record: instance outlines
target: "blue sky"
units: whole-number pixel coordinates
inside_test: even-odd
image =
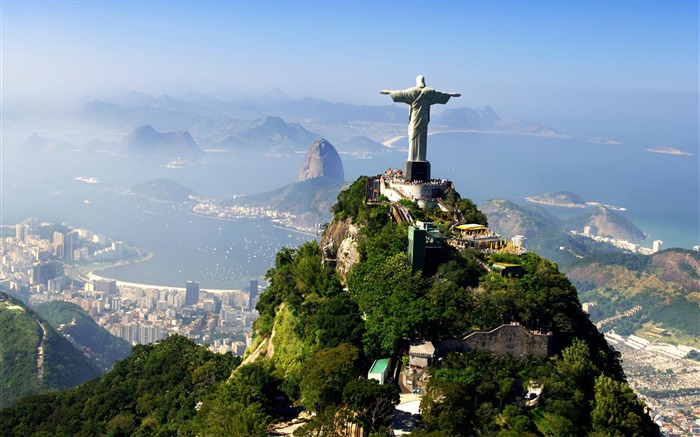
[[[122,87],[157,94],[162,87],[177,83],[206,92],[233,89],[257,93],[277,88],[294,98],[312,96],[339,102],[374,104],[388,103],[377,91],[382,88],[397,89],[413,86],[416,74],[424,74],[430,87],[463,93],[460,105],[477,108],[490,104],[500,113],[553,123],[623,113],[625,121],[658,108],[660,115],[672,113],[698,124],[699,2],[695,1],[452,1],[448,2],[362,1],[172,2],[2,1],[2,89],[6,100],[19,96]]]

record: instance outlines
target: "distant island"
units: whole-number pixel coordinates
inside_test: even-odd
[[[79,177],[75,177],[74,180],[90,184],[95,184],[99,182],[98,179],[94,178],[95,177],[81,176],[77,176]]]
[[[586,201],[575,193],[561,191],[563,192],[552,192],[537,196],[531,196],[524,198],[529,202],[549,206],[568,208],[603,207],[610,210],[619,211],[625,211],[626,208],[618,206],[604,204],[592,201]]]
[[[664,146],[660,147],[652,148],[644,150],[654,153],[685,156],[692,156],[692,154],[675,147],[671,146]]]
[[[188,131],[177,131],[159,132],[150,125],[146,124],[131,131],[122,141],[116,150],[119,155],[149,157],[169,160],[168,166],[174,168],[199,163],[204,152],[192,137]]]
[[[524,198],[529,202],[544,205],[571,208],[584,208],[588,206],[582,198],[575,193],[561,191],[563,192],[552,192],[537,196],[532,196]]]
[[[587,139],[586,142],[601,144],[618,145],[623,144],[622,142],[605,137],[601,136],[596,136],[598,137],[592,137]]]
[[[130,192],[157,202],[184,202],[191,201],[193,196],[197,196],[197,193],[190,189],[185,187],[170,179],[163,178],[150,180],[137,185],[131,188]]]

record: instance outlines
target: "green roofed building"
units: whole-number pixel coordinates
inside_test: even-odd
[[[391,358],[383,358],[381,359],[375,360],[368,374],[368,379],[373,379],[377,380],[380,384],[384,384],[388,378],[390,370]]]

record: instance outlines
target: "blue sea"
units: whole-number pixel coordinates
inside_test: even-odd
[[[0,225],[13,224],[27,217],[58,223],[67,222],[143,248],[156,254],[150,261],[105,271],[104,275],[131,282],[181,286],[188,280],[198,281],[206,288],[243,288],[250,279],[261,277],[273,265],[275,253],[282,246],[295,246],[313,237],[276,227],[267,220],[224,221],[193,216],[167,205],[124,193],[134,185],[157,178],[169,178],[208,198],[226,198],[238,194],[253,194],[271,190],[296,181],[303,155],[282,159],[211,152],[201,165],[181,168],[167,168],[158,160],[117,157],[104,153],[75,151],[29,152],[16,148],[30,133],[3,133],[0,195]],[[505,198],[520,204],[526,203],[524,197],[556,191],[571,191],[590,201],[627,208],[622,214],[640,227],[650,237],[642,244],[650,247],[653,240],[664,240],[664,248],[675,247],[689,248],[700,243],[700,172],[697,150],[689,150],[694,156],[666,155],[644,151],[649,145],[637,144],[604,145],[573,140],[497,134],[446,133],[430,136],[428,151],[433,177],[453,179],[460,194],[479,203],[494,198]],[[405,153],[394,152],[374,159],[343,159],[347,181],[352,181],[362,174],[372,175],[381,173],[389,167],[402,168]],[[550,208],[553,213],[564,216],[582,212]],[[75,180],[79,176],[96,178],[99,182],[91,184]],[[56,138],[49,133],[40,133],[46,138]],[[80,138],[71,138],[77,145]]]

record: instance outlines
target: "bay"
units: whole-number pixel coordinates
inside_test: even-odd
[[[5,134],[3,138],[0,213],[0,224],[13,224],[29,216],[56,223],[67,222],[143,248],[156,254],[150,261],[109,270],[103,273],[124,281],[179,286],[188,280],[199,281],[205,288],[244,288],[250,279],[259,278],[273,265],[275,252],[282,246],[294,247],[313,237],[277,228],[267,220],[224,221],[193,216],[171,206],[124,193],[136,184],[162,177],[169,178],[210,198],[227,198],[234,195],[260,193],[295,182],[303,155],[279,159],[229,153],[209,153],[202,164],[183,168],[166,168],[159,160],[119,157],[104,153],[76,151],[30,152],[16,148],[28,133]],[[428,155],[434,177],[452,179],[461,194],[479,203],[492,198],[505,198],[524,205],[524,197],[555,191],[572,191],[587,200],[627,208],[620,213],[637,224],[650,238],[642,245],[651,246],[651,240],[664,240],[664,246],[689,248],[700,243],[700,173],[697,156],[666,155],[645,151],[646,145],[604,145],[566,139],[478,133],[444,133],[430,136]],[[347,181],[352,181],[361,175],[380,174],[389,167],[402,168],[405,152],[394,152],[371,159],[351,159],[343,157]],[[94,177],[99,181],[92,185],[74,179],[79,176]],[[570,215],[573,211],[550,208],[557,215]]]

